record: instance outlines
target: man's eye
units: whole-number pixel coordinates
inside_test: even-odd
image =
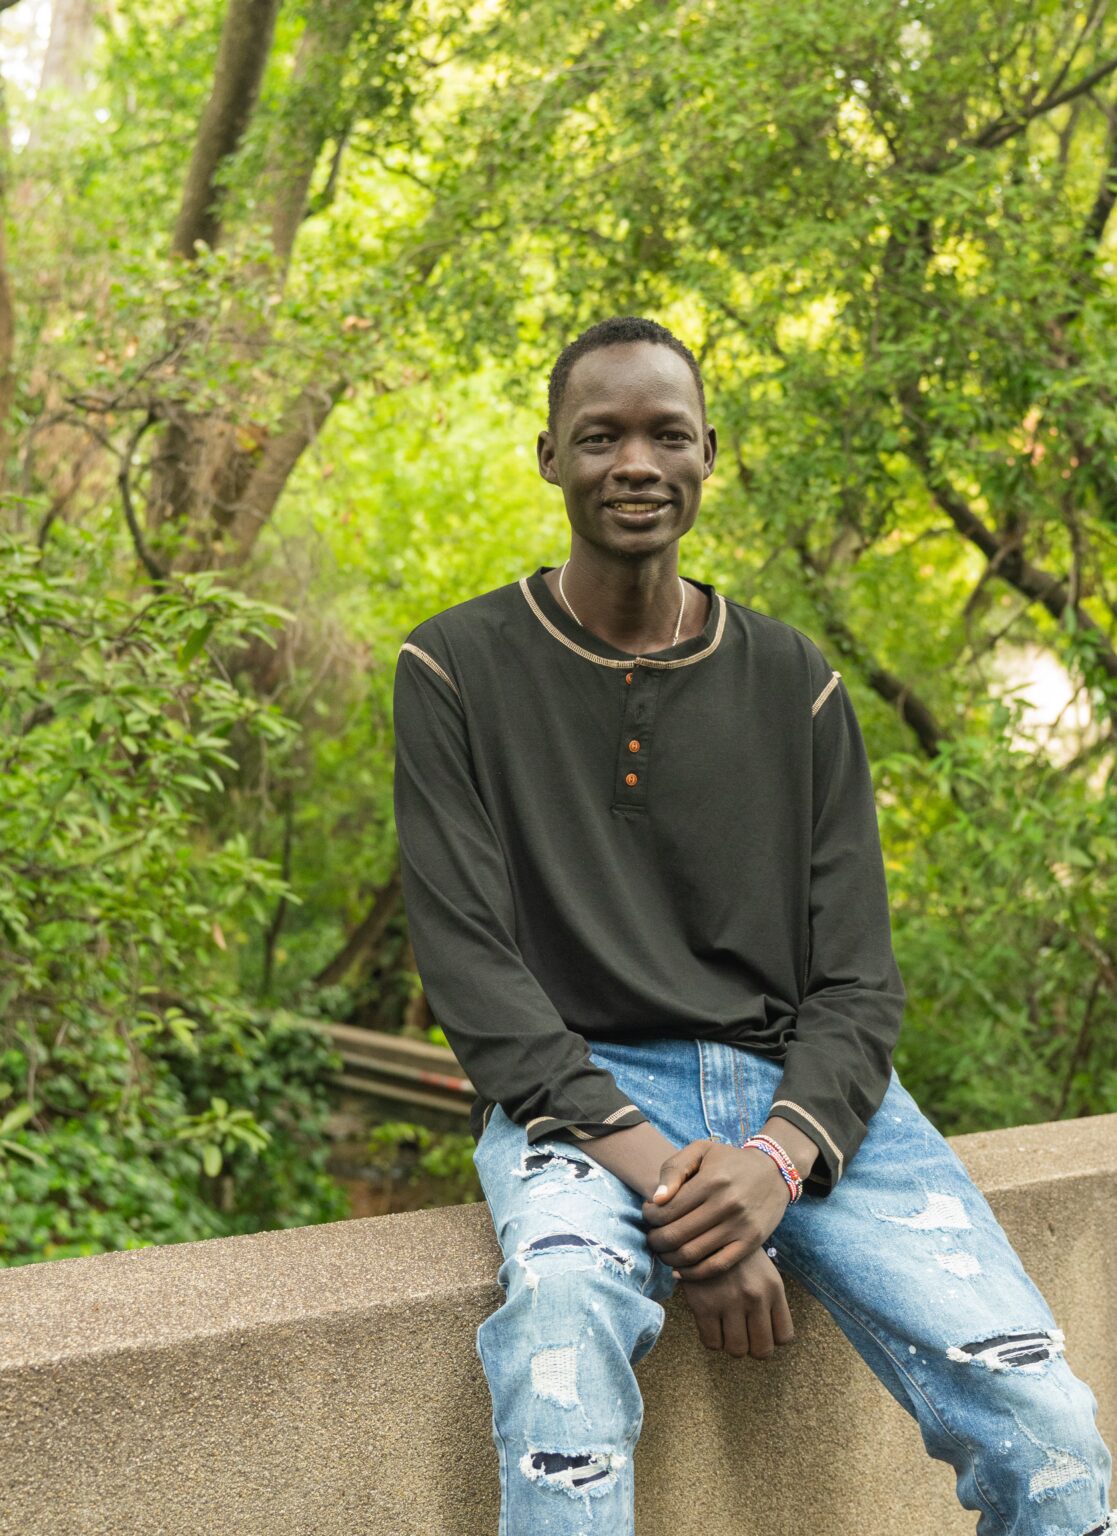
[[[585,436],[581,441],[588,443],[603,441],[608,441],[608,434],[604,433],[598,433]]]

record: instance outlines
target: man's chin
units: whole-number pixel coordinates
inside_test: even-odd
[[[619,556],[624,559],[636,561],[656,557],[677,545],[687,530],[678,528],[670,530],[657,530],[654,536],[650,533],[642,537],[629,539],[618,543],[616,549]]]
[[[602,553],[623,561],[639,561],[660,555],[681,540],[692,524],[682,527],[673,523],[670,527],[660,526],[643,529],[622,529],[614,525],[608,529],[596,531],[594,535],[587,537],[584,533],[580,536]]]

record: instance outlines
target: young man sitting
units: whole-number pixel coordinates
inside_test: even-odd
[[[479,1328],[476,1343],[492,1395],[502,1492],[501,1536],[633,1533],[632,1457],[644,1409],[632,1367],[654,1346],[664,1320],[662,1301],[680,1283],[706,1346],[765,1359],[793,1336],[781,1274],[791,1274],[819,1299],[893,1396],[917,1419],[929,1452],[954,1466],[960,1503],[980,1513],[980,1536],[1102,1536],[1111,1459],[1096,1430],[1094,1396],[1066,1365],[1057,1323],[962,1164],[899,1082],[890,1062],[903,1011],[869,766],[846,685],[804,633],[678,574],[678,543],[693,525],[717,449],[696,361],[684,345],[653,321],[621,318],[594,325],[561,354],[551,375],[549,424],[538,440],[540,474],[562,490],[571,527],[570,559],[426,619],[403,645],[396,680],[396,803],[406,905],[417,964],[433,1010],[476,1090],[474,1157],[502,1252],[503,1303]]]

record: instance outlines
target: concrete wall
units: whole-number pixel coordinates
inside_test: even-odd
[[[498,1488],[487,1388],[474,1345],[475,1329],[502,1297],[495,1278],[500,1256],[484,1204],[34,1265],[0,1273],[0,1536],[488,1536],[496,1531]],[[788,1282],[797,1340],[769,1362],[732,1359],[703,1349],[682,1295],[671,1297],[661,1339],[637,1370],[647,1406],[636,1462],[638,1536],[960,1536],[976,1523],[954,1503],[952,1471],[926,1457],[916,1429],[856,1356],[819,1306]],[[958,1138],[952,1143],[990,1201],[1066,1333],[1068,1360],[1100,1399],[1102,1432],[1117,1446],[1117,1115]]]

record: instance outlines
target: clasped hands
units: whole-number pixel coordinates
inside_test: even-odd
[[[703,1139],[688,1144],[663,1161],[660,1172],[662,1193],[643,1203],[643,1217],[649,1229],[649,1246],[684,1281],[714,1280],[758,1248],[781,1221],[791,1193],[774,1161],[763,1152]]]
[[[794,1332],[781,1278],[761,1246],[782,1218],[791,1194],[775,1162],[763,1152],[703,1139],[679,1149],[661,1164],[661,1186],[642,1208],[650,1248],[680,1278],[704,1345],[738,1356],[770,1357],[776,1344],[791,1342]]]

